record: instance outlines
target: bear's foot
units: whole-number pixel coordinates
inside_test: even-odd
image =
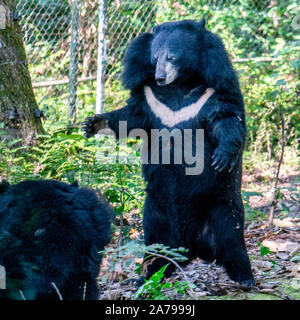
[[[255,281],[253,280],[255,279],[249,279],[245,280],[236,282],[241,286],[244,287],[255,287],[256,285]]]

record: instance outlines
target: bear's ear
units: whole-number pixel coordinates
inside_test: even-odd
[[[76,188],[80,187],[79,186],[78,181],[76,180],[70,185]]]
[[[3,180],[0,184],[0,194],[2,194],[7,191],[10,187],[10,184],[5,180]]]
[[[239,86],[237,77],[233,68],[229,57],[223,44],[221,39],[216,35],[208,31],[206,31],[203,35],[201,42],[200,62],[199,70],[202,78],[205,80],[207,87],[211,87],[220,92],[224,91],[228,91],[239,90]]]
[[[124,70],[122,74],[122,79],[124,87],[131,90],[141,86],[154,75],[154,68],[151,63],[151,43],[154,36],[152,33],[143,33],[131,42],[127,48],[124,60]]]
[[[204,17],[198,24],[200,29],[206,28],[205,27],[205,25],[206,21]]]

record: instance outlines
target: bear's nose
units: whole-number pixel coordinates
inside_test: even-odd
[[[158,84],[162,84],[164,83],[166,79],[166,75],[162,74],[158,74],[160,75],[156,75],[155,79]]]
[[[157,76],[156,79],[156,81],[161,82],[165,81],[166,77],[164,76]]]

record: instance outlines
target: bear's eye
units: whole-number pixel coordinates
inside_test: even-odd
[[[175,61],[176,59],[176,57],[174,56],[169,56],[166,58],[170,61]]]

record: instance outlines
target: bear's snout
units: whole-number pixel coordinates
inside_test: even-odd
[[[164,85],[164,84],[166,80],[166,73],[165,68],[163,64],[157,64],[155,75],[155,79],[158,85]]]

